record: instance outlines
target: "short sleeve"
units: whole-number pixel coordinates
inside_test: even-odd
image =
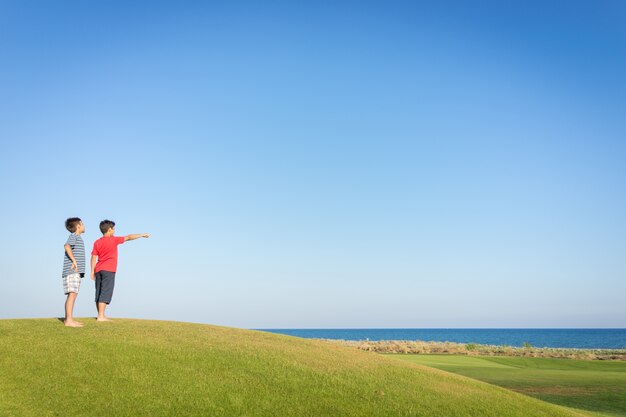
[[[116,242],[119,246],[119,244],[123,244],[125,241],[125,237],[116,237]]]
[[[97,247],[96,243],[98,242],[95,242],[92,250],[91,255],[95,256],[99,256],[98,253]]]
[[[76,235],[72,233],[73,234],[70,234],[67,240],[66,244],[72,246],[70,247],[74,247],[76,244]]]

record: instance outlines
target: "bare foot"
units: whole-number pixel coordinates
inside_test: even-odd
[[[83,327],[83,324],[79,322],[72,320],[67,320],[63,322],[66,327]]]
[[[106,317],[100,318],[98,317],[96,320],[100,322],[113,321],[110,318]]]

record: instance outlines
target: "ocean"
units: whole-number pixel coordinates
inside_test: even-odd
[[[534,347],[573,348],[590,349],[626,349],[626,329],[522,329],[513,329],[256,329],[271,332],[305,338],[312,338],[379,341],[384,340],[412,340],[486,344],[491,345],[505,345],[521,347],[525,343],[529,343]]]

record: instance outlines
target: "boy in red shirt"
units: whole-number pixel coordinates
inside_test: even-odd
[[[103,220],[100,224],[100,229],[103,235],[103,237],[94,242],[94,246],[91,255],[91,279],[95,281],[96,291],[95,301],[98,313],[97,321],[110,321],[110,319],[104,315],[106,307],[111,301],[113,293],[117,263],[117,246],[129,240],[134,240],[140,238],[148,238],[151,234],[133,234],[122,237],[113,236],[114,232],[115,222],[108,220]]]

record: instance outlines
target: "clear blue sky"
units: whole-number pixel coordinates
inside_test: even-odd
[[[85,220],[87,251],[99,236],[98,222],[107,217],[117,222],[117,234],[151,232],[153,237],[121,246],[116,291],[109,311],[112,316],[180,320],[246,327],[626,327],[626,5],[618,1],[422,2],[160,2],[0,1],[0,187],[2,216],[0,318],[63,316],[61,276],[66,217],[79,216]],[[94,316],[92,281],[86,279],[77,298],[76,315]]]

